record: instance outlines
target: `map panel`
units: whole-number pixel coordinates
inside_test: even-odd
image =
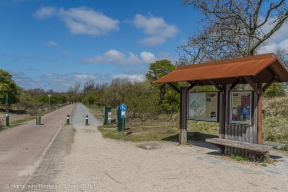
[[[217,92],[203,92],[199,93],[189,93],[188,96],[188,119],[200,120],[213,121],[217,121],[217,106],[218,96]]]

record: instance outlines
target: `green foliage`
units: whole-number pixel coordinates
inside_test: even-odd
[[[97,104],[97,101],[100,99],[93,93],[95,92],[89,91],[91,92],[87,92],[89,93],[85,95],[82,99],[82,103],[87,104],[85,105],[90,105]]]
[[[19,99],[21,88],[17,86],[15,82],[12,79],[12,74],[11,76],[8,72],[1,69],[0,70],[0,102],[1,104],[5,104],[6,102],[6,93],[10,94],[9,95],[9,105],[12,104],[16,103],[20,100]]]
[[[214,91],[218,91],[214,86],[210,85],[205,85],[207,86],[196,86],[191,89],[192,92],[201,92]]]
[[[243,156],[235,154],[231,154],[231,158],[237,161],[242,161],[246,159],[243,157]]]
[[[103,106],[110,106],[114,108],[124,102],[128,107],[129,113],[134,117],[140,117],[144,120],[148,114],[152,114],[159,109],[157,106],[159,102],[158,93],[155,89],[153,89],[148,81],[142,82],[132,82],[126,79],[114,79],[109,87],[105,91],[103,95],[99,99],[99,103]]]
[[[175,69],[175,67],[171,62],[171,61],[164,59],[165,60],[160,60],[156,61],[153,63],[151,63],[148,71],[146,75],[145,75],[148,80],[152,81],[156,80],[165,75],[171,72]],[[158,85],[160,86],[159,83]]]
[[[270,98],[277,97],[282,97],[286,95],[285,90],[283,84],[279,83],[274,83],[264,92],[263,96],[266,97]]]
[[[178,110],[179,106],[180,100],[179,94],[170,88],[167,84],[162,83],[160,84],[153,84],[152,86],[159,91],[159,106],[161,110],[168,111],[174,111]],[[151,82],[175,70],[175,65],[172,64],[171,61],[164,59],[165,60],[160,60],[150,64],[149,70],[145,76],[147,80]],[[174,83],[174,85],[178,88],[180,88],[180,83]]]
[[[58,94],[54,95],[51,95],[50,100],[50,104],[53,105],[62,103],[66,103],[67,101],[67,100],[66,96],[62,95],[57,95]],[[47,94],[43,94],[41,96],[40,94],[37,98],[37,101],[40,103],[45,104],[49,104],[49,98]]]

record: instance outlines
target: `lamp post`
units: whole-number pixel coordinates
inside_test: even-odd
[[[50,94],[48,95],[49,101],[49,111],[50,109],[50,99],[51,95]]]

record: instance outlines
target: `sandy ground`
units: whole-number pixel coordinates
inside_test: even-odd
[[[57,182],[57,191],[144,191],[240,191],[287,191],[288,187],[288,175],[279,173],[268,172],[269,168],[267,168],[251,163],[242,163],[234,162],[226,158],[214,154],[215,150],[202,147],[192,146],[179,146],[175,143],[167,142],[132,143],[112,140],[102,138],[101,133],[97,130],[97,126],[91,126],[75,125],[76,132],[70,155],[65,156],[64,160],[59,166],[59,172],[54,181]],[[274,165],[269,165],[272,170]]]

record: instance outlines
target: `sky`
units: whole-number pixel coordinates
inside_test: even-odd
[[[79,82],[83,87],[85,82],[90,81],[101,84],[111,82],[113,78],[126,78],[138,81],[143,80],[151,63],[163,59],[167,59],[174,63],[180,58],[176,47],[185,43],[201,26],[198,21],[203,16],[191,6],[183,6],[180,0],[75,0],[0,0],[0,69],[6,70],[13,75],[13,79],[17,85],[25,89],[41,88],[46,91],[52,89],[58,92],[65,92]],[[270,38],[266,45],[260,49],[260,53],[274,52],[277,47],[288,47],[288,24],[286,24]],[[268,30],[269,26],[264,26],[262,30]]]

